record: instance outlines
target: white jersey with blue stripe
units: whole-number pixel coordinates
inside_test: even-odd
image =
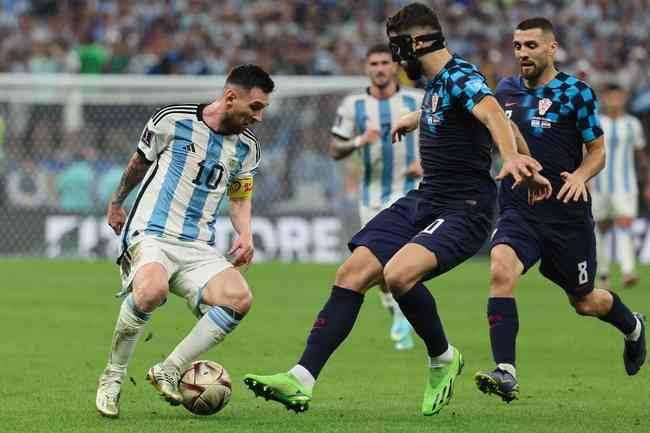
[[[202,119],[203,105],[188,104],[165,107],[152,116],[144,130],[138,145],[138,152],[153,163],[146,174],[125,225],[122,241],[123,251],[146,235],[189,241],[198,241],[213,245],[215,241],[215,221],[225,194],[234,180],[253,177],[261,158],[259,144],[249,129],[238,135],[222,135],[210,129]]]
[[[408,166],[419,158],[419,135],[417,130],[405,135],[399,142],[392,143],[390,132],[392,127],[399,117],[420,108],[424,92],[418,89],[400,88],[394,95],[386,99],[377,99],[367,91],[362,93],[348,95],[342,102],[337,111],[337,118],[330,132],[335,136],[347,140],[364,133],[369,127],[380,131],[380,139],[365,146],[359,150],[363,165],[363,173],[361,181],[361,206],[378,209],[386,207],[409,191],[417,186],[417,180],[404,175]]]
[[[615,118],[602,115],[601,119],[606,149],[606,167],[594,178],[594,192],[604,194],[615,194],[632,192],[636,193],[638,189],[635,167],[635,151],[645,147],[645,141],[640,121],[631,115],[625,114]]]

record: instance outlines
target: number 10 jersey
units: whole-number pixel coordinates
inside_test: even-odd
[[[225,194],[233,182],[253,177],[260,161],[260,147],[254,135],[248,129],[238,135],[222,135],[209,128],[202,118],[203,105],[187,104],[167,106],[157,111],[149,120],[138,143],[138,153],[152,163],[144,178],[124,228],[122,239],[122,252],[145,236],[155,236],[190,241],[199,241],[213,246],[215,242],[215,221]]]

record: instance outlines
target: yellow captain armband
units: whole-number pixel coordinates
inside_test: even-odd
[[[228,195],[230,198],[237,199],[242,199],[251,198],[253,191],[253,178],[251,177],[249,178],[239,179],[235,179],[229,188]]]

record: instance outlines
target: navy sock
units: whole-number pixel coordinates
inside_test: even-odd
[[[616,293],[610,291],[613,298],[613,302],[611,310],[605,315],[598,318],[601,320],[611,324],[621,331],[625,335],[632,333],[636,327],[636,318],[626,305],[624,304]]]
[[[411,324],[413,328],[426,344],[428,353],[430,357],[435,357],[444,353],[448,348],[448,344],[440,318],[437,311],[435,300],[427,288],[420,281],[405,294],[396,299],[402,312]]]
[[[516,340],[519,324],[515,298],[498,298],[492,297],[488,299],[487,309],[487,313],[490,330],[490,337],[493,356],[496,363],[506,363],[515,366],[515,354]]]
[[[304,367],[316,378],[331,355],[349,334],[354,325],[364,299],[363,295],[357,292],[336,286],[333,286],[330,297],[315,321],[307,341],[306,347],[298,364]]]

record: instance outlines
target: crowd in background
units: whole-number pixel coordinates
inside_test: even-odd
[[[385,39],[385,17],[410,0],[79,0],[0,0],[0,73],[161,74],[225,74],[234,64],[255,62],[274,74],[344,75],[360,73],[367,47]],[[561,68],[578,74],[595,85],[616,80],[633,93],[650,88],[648,24],[650,20],[650,0],[429,0],[438,13],[451,50],[479,64],[492,86],[514,70],[511,42],[513,26],[523,18],[543,15],[553,20],[561,47],[556,58]],[[60,113],[52,109],[44,115],[32,112],[25,136],[6,135],[0,119],[0,163],[12,159],[11,170],[4,170],[5,201],[22,208],[47,206],[73,212],[95,213],[119,180],[122,165],[134,147],[126,126],[89,121],[80,134],[71,136],[61,132]],[[294,195],[291,179],[301,177],[298,165],[286,159],[298,142],[305,163],[327,173],[333,168],[325,152],[329,127],[317,132],[302,125],[291,128],[266,129],[273,134],[264,134],[266,157],[287,177],[282,194]],[[57,142],[66,145],[78,141],[73,152],[61,152]],[[338,101],[329,101],[321,111],[332,115]],[[2,156],[2,139],[11,136],[4,149],[12,149],[11,155]],[[330,195],[336,186],[328,183],[323,194]],[[21,191],[32,191],[31,197],[22,197]],[[286,119],[277,118],[276,123],[286,125]],[[279,185],[274,179],[268,185]]]
[[[274,74],[357,74],[367,47],[385,38],[384,18],[408,0],[192,0],[1,0],[0,6],[0,72],[55,72],[163,74],[223,74],[236,64],[254,61]],[[561,47],[558,60],[568,68],[589,74],[591,81],[613,76],[629,86],[649,86],[648,75],[643,66],[647,65],[650,46],[647,27],[650,20],[650,0],[431,0],[448,35],[449,45],[453,50],[478,62],[492,82],[512,70],[511,35],[513,25],[525,17],[541,15],[550,17],[555,24]]]

